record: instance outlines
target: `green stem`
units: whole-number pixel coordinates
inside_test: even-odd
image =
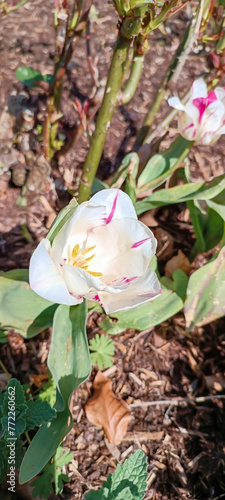
[[[16,5],[8,8],[9,7],[3,6],[3,13],[6,14],[7,14],[15,10],[16,10],[24,5],[29,1],[27,0],[23,0]]]
[[[134,95],[138,85],[141,75],[143,64],[144,59],[144,55],[135,54],[132,65],[129,77],[124,90],[123,89],[122,95],[121,104],[126,104],[131,100]]]
[[[79,192],[78,199],[79,203],[85,201],[89,198],[91,189],[102,154],[108,129],[117,104],[119,91],[122,83],[123,71],[123,65],[127,58],[129,47],[130,47],[131,39],[123,39],[119,32],[115,50],[109,71],[108,78],[102,103],[98,116],[95,130],[91,138],[91,142],[90,149],[85,162],[79,188]]]

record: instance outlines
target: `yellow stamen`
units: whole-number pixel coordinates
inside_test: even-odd
[[[88,273],[95,277],[99,277],[103,275],[103,273],[99,272],[94,272],[88,271]]]
[[[95,257],[95,254],[94,254],[91,256],[86,258],[86,259],[84,260],[89,261]]]
[[[79,248],[80,248],[79,244],[76,244],[73,249],[71,255],[74,260],[77,256],[79,252]]]
[[[81,265],[80,267],[85,270],[88,269],[88,265]]]
[[[82,250],[81,254],[84,255],[89,252],[93,250],[94,248],[95,250],[96,245],[92,246],[92,247]]]

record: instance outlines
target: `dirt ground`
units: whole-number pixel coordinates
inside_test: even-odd
[[[65,485],[63,493],[52,499],[81,499],[86,490],[100,486],[110,472],[137,448],[142,448],[148,459],[149,478],[145,500],[171,499],[216,500],[225,497],[225,432],[224,427],[225,411],[223,401],[218,396],[223,395],[225,387],[225,321],[220,320],[194,332],[190,338],[185,335],[183,314],[179,315],[155,328],[140,334],[132,329],[113,337],[116,348],[113,367],[106,372],[112,380],[114,392],[129,404],[141,404],[132,408],[132,419],[127,435],[121,445],[114,447],[107,443],[103,430],[94,427],[86,418],[84,406],[92,391],[92,382],[96,373],[95,367],[91,376],[75,393],[73,404],[74,427],[63,443],[74,453],[74,460],[69,469],[70,482]],[[44,164],[40,166],[41,144],[34,132],[18,132],[18,96],[21,96],[39,118],[44,111],[44,96],[38,97],[37,90],[30,90],[17,81],[14,71],[20,66],[31,66],[45,73],[52,73],[54,57],[53,1],[32,0],[24,7],[2,19],[0,30],[0,222],[0,246],[1,270],[6,271],[11,269],[28,267],[31,252],[46,234],[55,215],[70,199],[70,192],[77,189],[77,183],[88,148],[88,140],[84,132],[73,149],[54,163],[52,173]],[[129,151],[146,112],[154,99],[160,81],[177,47],[187,19],[183,11],[169,22],[170,34],[166,36],[158,30],[153,33],[138,90],[130,103],[117,109],[109,132],[99,170],[99,177],[105,179],[117,169],[125,153]],[[9,343],[1,345],[1,358],[9,373],[25,384],[30,382],[30,375],[40,373],[40,363],[45,367],[50,340],[50,330],[31,340],[24,340],[15,332],[9,331]],[[64,83],[62,106],[65,127],[69,131],[79,120],[73,104],[75,97],[83,101],[92,95],[93,84],[86,58],[86,42],[83,36],[73,55]],[[91,54],[98,67],[99,92],[100,100],[117,32],[117,17],[112,6],[97,0],[93,3],[99,11],[99,17],[91,22]],[[156,213],[152,230],[167,229],[174,238],[174,253],[179,247],[187,252],[194,241],[189,222],[185,217],[185,206],[174,209],[165,207]],[[193,177],[207,180],[213,175],[224,173],[224,139],[221,138],[212,148],[193,148],[190,157]],[[182,92],[188,88],[195,77],[207,73],[206,55],[203,50],[195,50],[191,55],[177,83],[176,91]],[[15,180],[18,173],[30,179],[27,189],[27,205],[21,204],[21,189]],[[98,314],[92,313],[88,320],[88,335],[90,339],[100,330]],[[170,404],[171,398],[201,397],[203,401],[195,403]],[[33,163],[25,165],[24,160],[27,141],[34,154]],[[156,124],[160,122],[169,111],[166,102],[156,119]],[[8,101],[12,110],[11,120],[7,114]],[[143,407],[143,403],[152,401],[152,406]],[[161,147],[167,146],[170,139],[166,138]],[[165,257],[160,260],[161,269],[165,264]],[[170,138],[176,132],[172,124]],[[207,260],[202,256],[200,264]],[[163,405],[160,400],[167,400]]]

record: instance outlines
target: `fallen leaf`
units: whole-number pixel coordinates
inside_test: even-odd
[[[188,275],[192,269],[192,266],[189,260],[184,254],[182,250],[178,250],[178,254],[170,259],[166,264],[165,267],[165,275],[170,278],[172,277],[173,272],[177,269],[179,269],[183,271]]]
[[[112,382],[108,379],[99,371],[97,374],[93,383],[94,395],[89,400],[85,407],[86,414],[91,423],[97,426],[103,427],[105,433],[109,442],[117,445],[121,443],[126,433],[128,424],[131,419],[130,411],[126,403],[115,396],[112,390]]]

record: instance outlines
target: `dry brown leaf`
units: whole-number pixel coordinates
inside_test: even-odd
[[[192,269],[192,266],[189,260],[184,254],[182,250],[178,250],[178,254],[170,259],[166,264],[165,267],[165,275],[170,278],[172,277],[173,272],[177,269],[179,269],[183,271],[188,275]]]
[[[93,383],[94,395],[89,400],[85,407],[86,414],[91,423],[97,426],[103,427],[105,433],[109,442],[115,445],[120,444],[126,434],[128,423],[130,422],[131,418],[130,412],[127,404],[123,401],[118,399],[114,394],[112,390],[112,382],[108,379],[99,371],[97,374]]]

